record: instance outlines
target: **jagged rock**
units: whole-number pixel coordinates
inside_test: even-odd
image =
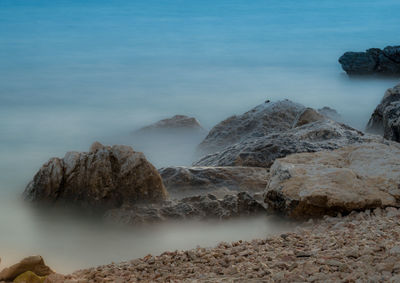
[[[204,131],[204,129],[196,118],[183,115],[175,115],[173,117],[161,120],[155,123],[148,126],[142,127],[144,128],[139,129],[139,132],[143,132],[156,130],[163,129],[173,129],[200,130]]]
[[[384,96],[379,104],[374,111],[367,125],[366,131],[369,132],[382,135],[387,139],[396,141],[400,143],[400,83],[394,87],[386,91]]]
[[[311,108],[306,108],[296,119],[294,123],[294,128],[302,126],[313,122],[326,120],[324,116],[313,109]]]
[[[185,198],[178,200],[164,202],[163,204],[139,205],[110,210],[104,216],[107,221],[115,222],[125,224],[136,224],[169,220],[186,219],[209,219],[213,218],[220,219],[265,213],[266,209],[263,203],[257,200],[246,192],[241,192],[235,195],[230,194],[220,199],[213,195],[196,196]]]
[[[400,46],[386,46],[383,50],[376,48],[369,49],[365,52],[346,52],[339,58],[339,62],[342,66],[343,70],[350,75],[367,75],[372,74],[395,75],[400,75]]]
[[[325,151],[313,153],[304,153],[291,155],[281,159],[276,160],[271,168],[271,177],[265,193],[265,201],[270,209],[283,213],[294,218],[319,217],[326,214],[333,215],[340,213],[348,213],[354,210],[362,210],[380,207],[400,206],[400,146],[392,142],[386,144],[380,143],[370,143],[354,146],[345,147],[332,151]]]
[[[211,130],[207,136],[198,147],[198,151],[201,153],[212,153],[251,137],[258,137],[267,135],[273,133],[285,131],[292,127],[296,118],[306,107],[288,100],[284,100],[273,103],[267,101],[263,104],[257,106],[244,114],[237,116],[233,116],[221,122],[211,129]]]
[[[326,106],[323,107],[319,109],[318,108],[318,112],[328,118],[338,122],[342,122],[342,120],[343,120],[341,116],[336,110]]]
[[[346,125],[327,119],[314,122],[295,128],[288,130],[285,132],[275,133],[260,137],[247,139],[231,146],[219,152],[208,155],[193,164],[195,166],[248,166],[269,168],[276,159],[295,153],[306,152],[313,152],[325,150],[331,150],[352,144],[379,140],[379,136],[367,135]]]
[[[264,168],[250,167],[168,167],[159,169],[159,172],[168,191],[171,197],[175,197],[192,195],[207,194],[211,193],[217,195],[226,194],[237,191],[259,192],[264,190],[267,184],[269,176],[268,170]]]
[[[0,273],[0,281],[12,281],[20,275],[28,271],[32,272],[39,276],[46,276],[50,274],[54,273],[44,262],[43,258],[40,256],[31,256],[26,258],[25,258],[18,263],[4,269]]]
[[[85,208],[105,209],[119,207],[124,203],[147,202],[153,202],[165,200],[167,194],[157,170],[148,162],[142,153],[134,151],[131,147],[119,145],[111,146],[103,146],[99,143],[94,143],[90,152],[67,152],[64,158],[53,158],[44,164],[27,187],[24,193],[25,199],[36,202],[63,203],[76,205]]]

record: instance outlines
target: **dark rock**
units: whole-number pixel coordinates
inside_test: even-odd
[[[204,129],[196,118],[183,115],[175,115],[173,117],[161,120],[155,123],[148,126],[146,126],[138,130],[141,132],[151,131],[163,129],[177,129],[196,130],[200,130],[204,131]]]

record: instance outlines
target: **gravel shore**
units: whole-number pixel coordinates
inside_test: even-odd
[[[157,256],[148,255],[144,258],[77,271],[65,277],[63,282],[211,282],[400,282],[400,209],[391,208],[349,214],[344,217],[326,217],[317,221],[309,221],[298,227],[295,231],[277,236],[264,239],[255,239],[249,242],[241,241],[230,243],[221,243],[216,247],[208,249],[201,248],[185,251],[166,252]]]

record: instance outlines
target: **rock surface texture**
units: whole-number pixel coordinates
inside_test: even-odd
[[[22,274],[29,271],[33,273],[38,276],[46,276],[50,274],[54,273],[44,262],[43,258],[40,256],[31,256],[26,258],[25,258],[18,263],[4,269],[0,273],[0,281],[12,281]]]
[[[339,62],[342,66],[343,70],[349,75],[367,75],[376,74],[389,75],[393,75],[400,76],[400,46],[386,46],[383,50],[376,48],[369,49],[365,52],[346,52],[339,58]]]
[[[159,222],[169,220],[196,219],[198,220],[213,219],[225,219],[242,216],[256,215],[262,213],[266,213],[266,209],[262,201],[257,200],[245,191],[240,193],[227,195],[222,199],[210,194],[203,196],[196,196],[184,198],[179,200],[167,201],[161,204],[143,205],[138,205],[110,210],[106,213],[104,217],[107,221],[112,222],[131,225],[144,223]]]
[[[208,155],[193,164],[195,166],[248,166],[269,168],[276,159],[295,153],[306,152],[315,152],[323,150],[333,150],[347,145],[377,140],[380,137],[372,135],[366,135],[361,132],[343,124],[334,121],[329,119],[323,119],[321,120],[302,125],[303,126],[290,129],[283,132],[269,134],[264,136],[246,139],[213,154]]]
[[[27,187],[24,193],[26,199],[37,202],[48,202],[53,203],[62,202],[88,208],[105,209],[119,207],[124,203],[151,202],[163,201],[167,195],[160,176],[156,169],[148,162],[142,153],[133,151],[132,147],[119,145],[113,146],[104,146],[97,142],[92,145],[90,152],[68,152],[63,159],[53,158],[44,164]]]
[[[251,192],[262,192],[267,184],[269,177],[268,169],[255,167],[166,167],[159,169],[159,172],[167,189],[170,196],[174,197],[204,194],[212,193],[213,194],[227,194],[230,192],[244,191]]]
[[[273,103],[268,101],[239,116],[233,116],[221,122],[211,129],[209,133],[199,146],[198,149],[202,154],[215,152],[229,146],[241,141],[247,138],[264,136],[273,133],[285,131],[291,128],[296,118],[306,107],[288,100],[284,100]]]
[[[294,218],[320,217],[326,214],[333,215],[340,213],[349,213],[354,210],[362,210],[379,207],[400,206],[400,146],[395,143],[386,144],[373,143],[346,147],[333,151],[326,151],[311,153],[294,154],[281,159],[276,160],[271,168],[271,177],[265,193],[265,201],[272,210],[280,212]]]
[[[387,139],[396,141],[400,143],[400,83],[394,87],[387,90],[384,95],[380,104],[376,108],[371,116],[366,128],[367,132],[369,132],[383,135]]]
[[[204,130],[204,129],[196,118],[183,115],[175,115],[173,117],[161,120],[155,123],[144,127],[138,130],[142,132],[163,129],[179,129],[200,130]]]
[[[400,247],[399,243],[400,231],[400,210],[388,207],[385,211],[380,209],[358,213],[353,213],[345,217],[326,217],[322,220],[315,223],[310,222],[297,228],[292,232],[285,233],[278,236],[229,243],[222,242],[213,248],[199,248],[183,251],[172,251],[119,263],[115,263],[78,271],[59,280],[72,280],[68,282],[217,282],[383,282],[391,283],[400,282]]]

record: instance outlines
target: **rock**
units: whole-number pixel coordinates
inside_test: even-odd
[[[183,115],[175,115],[173,117],[161,120],[155,123],[148,126],[142,127],[144,128],[139,129],[139,132],[143,132],[156,130],[163,129],[175,129],[194,130],[198,130],[205,131],[204,129],[196,118]]]
[[[29,271],[29,273],[24,276],[30,276],[29,274],[33,272],[36,276],[46,276],[50,274],[54,273],[49,267],[45,265],[43,258],[40,256],[32,256],[25,258],[20,262],[2,270],[0,273],[0,280],[8,281],[12,281],[25,272]],[[18,281],[21,282],[23,281]],[[34,282],[36,281],[31,281]]]
[[[339,62],[342,66],[343,70],[349,75],[369,75],[373,74],[392,75],[400,76],[400,46],[386,46],[383,50],[376,48],[369,49],[365,52],[346,52],[339,58]]]
[[[26,271],[17,277],[12,281],[15,283],[42,283],[45,281],[45,277],[41,277],[30,271]]]
[[[267,101],[263,104],[257,106],[244,114],[237,116],[233,116],[225,120],[214,126],[206,137],[198,147],[198,151],[203,154],[215,152],[224,148],[251,137],[259,137],[278,132],[286,131],[292,127],[296,118],[306,107],[288,100],[283,100],[273,103]]]
[[[25,199],[36,202],[60,203],[71,204],[86,208],[105,209],[119,207],[125,203],[148,202],[155,202],[164,200],[167,195],[160,176],[155,168],[148,162],[143,154],[135,151],[129,146],[116,145],[111,147],[96,143],[91,146],[91,152],[68,152],[63,159],[53,158],[44,164],[27,187],[24,193]]]
[[[315,152],[323,150],[333,150],[347,145],[371,141],[376,141],[380,139],[377,136],[367,135],[346,125],[327,119],[311,123],[279,133],[275,133],[255,138],[250,138],[226,148],[219,152],[208,155],[193,164],[193,166],[248,166],[269,168],[276,158],[284,157],[290,154],[304,152]]]
[[[383,135],[387,139],[396,141],[400,143],[400,83],[394,87],[387,90],[382,98],[381,103],[377,106],[372,115],[367,125],[366,131],[369,132]]]
[[[354,210],[362,210],[389,206],[398,207],[400,198],[400,146],[393,143],[385,144],[369,143],[360,145],[344,147],[338,150],[296,154],[276,160],[271,168],[271,177],[265,193],[265,201],[272,210],[280,212],[294,218],[320,217],[326,214],[333,215],[340,213],[349,213]]]
[[[343,120],[341,116],[336,110],[326,106],[325,106],[322,108],[318,109],[318,112],[328,118],[333,120],[337,122],[342,122]]]
[[[253,192],[260,192],[264,190],[269,178],[269,174],[267,169],[254,167],[167,167],[159,169],[159,172],[168,191],[171,197],[178,197],[182,195],[187,196],[192,195],[207,194],[211,193],[216,194],[223,193],[224,195],[230,192],[244,191]]]
[[[125,224],[136,224],[181,219],[223,219],[242,216],[254,215],[267,212],[263,203],[258,201],[245,191],[240,193],[227,195],[223,198],[218,198],[214,195],[194,196],[172,201],[168,201],[161,204],[139,205],[117,209],[108,210],[104,216],[107,221]]]
[[[326,120],[324,116],[313,109],[311,108],[306,108],[295,120],[293,128],[299,127],[313,122]]]

